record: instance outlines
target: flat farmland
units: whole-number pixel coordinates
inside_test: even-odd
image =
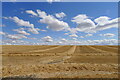
[[[108,45],[103,46],[95,45],[97,46],[90,45],[92,46],[84,45],[78,45],[80,46],[72,45],[33,45],[3,45],[2,48],[2,65],[3,63],[2,70],[3,74],[2,77],[24,77],[43,78],[117,78],[118,76],[118,46],[106,46]]]

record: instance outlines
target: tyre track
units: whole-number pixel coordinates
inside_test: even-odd
[[[58,46],[56,47],[50,48],[42,50],[38,50],[30,51],[28,52],[42,52],[51,50],[56,49],[64,46]]]
[[[56,56],[58,57],[57,60],[55,55],[54,58],[55,56],[55,60],[48,61],[47,59],[48,62],[46,63],[49,64],[61,63],[68,59],[72,57],[73,56]],[[71,47],[68,51],[63,52],[62,54],[70,55],[74,53],[76,49],[76,46]]]
[[[86,46],[94,50],[96,50],[104,54],[104,53],[109,54],[110,54],[110,52],[102,50],[101,49],[90,46]]]
[[[103,51],[99,50],[98,50],[94,48],[93,48],[90,46],[86,46],[88,45],[84,46],[78,46],[76,52],[75,50],[76,55],[82,55],[86,54],[84,55],[88,54],[87,55],[89,54],[90,55],[94,53],[99,53]],[[78,53],[79,53],[80,54],[78,54]]]
[[[118,49],[118,47],[114,47],[106,46],[109,48],[114,49]]]
[[[95,47],[91,46],[87,46],[90,48],[94,50],[96,50],[100,52],[108,54],[113,54],[118,53],[116,49],[116,52],[112,52],[114,51],[110,52],[108,49],[108,51]],[[106,46],[106,48],[107,48],[107,47]],[[106,54],[104,54],[104,55],[105,55]]]

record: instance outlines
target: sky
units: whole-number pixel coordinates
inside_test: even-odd
[[[3,2],[2,5],[2,23],[0,26],[2,29],[0,32],[1,36],[2,34],[2,39],[1,44],[6,45],[117,45],[118,43],[118,3],[116,2],[52,2],[48,1],[50,2]]]
[[[0,0],[3,2],[47,2],[45,1],[50,2],[119,2],[119,0]]]

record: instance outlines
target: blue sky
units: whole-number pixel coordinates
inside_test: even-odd
[[[116,2],[55,2],[51,3],[47,2],[3,2],[2,5],[2,26],[1,24],[2,29],[1,33],[3,36],[3,44],[40,44],[38,45],[45,44],[53,44],[72,45],[113,45],[117,44],[118,38],[118,29],[117,22],[116,22],[118,18],[118,3]]]

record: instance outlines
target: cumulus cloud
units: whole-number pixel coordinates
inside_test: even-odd
[[[40,31],[47,32],[47,30],[44,30],[40,29]]]
[[[0,25],[0,27],[5,27],[7,25],[2,24],[4,25]]]
[[[2,44],[5,45],[31,45],[31,43],[27,41],[19,40],[2,40]]]
[[[104,25],[109,22],[109,20],[110,18],[106,16],[100,16],[100,17],[95,19],[94,21],[99,25]]]
[[[10,19],[7,17],[2,17],[2,19]]]
[[[37,10],[37,12],[40,18],[42,18],[47,17],[47,13],[43,11],[39,10]]]
[[[89,36],[93,36],[93,34],[87,34],[84,36],[88,37]]]
[[[68,41],[64,38],[62,38],[61,40],[62,42],[66,42]]]
[[[110,37],[114,37],[116,35],[111,33],[107,33],[105,34],[100,34],[100,36]]]
[[[66,22],[62,21],[59,20],[55,18],[55,17],[51,15],[46,15],[48,14],[43,11],[39,10],[37,10],[38,13],[40,18],[43,18],[39,20],[41,21],[38,21],[45,24],[47,24],[47,28],[55,31],[59,31],[64,30],[69,28],[69,26]]]
[[[115,19],[110,20],[106,23],[105,24],[99,25],[100,23],[96,25],[97,26],[93,29],[95,32],[108,29],[113,28],[118,28],[118,24],[120,23],[119,18],[115,18]],[[92,30],[91,29],[91,31],[92,31]]]
[[[78,35],[74,34],[72,34],[68,36],[72,37],[78,37]]]
[[[77,38],[72,38],[73,40],[77,40]]]
[[[16,2],[18,0],[9,0],[12,2]]]
[[[7,33],[0,31],[0,35],[5,35]]]
[[[114,39],[104,39],[102,40],[92,40],[96,43],[93,44],[105,45],[109,45],[118,44],[118,40]]]
[[[52,45],[54,44],[54,45],[59,45],[60,44],[60,45],[65,45],[66,44],[66,45],[115,45],[115,44],[117,45],[118,44],[118,40],[115,39],[102,39],[102,40],[77,40],[77,39],[74,40],[74,39],[73,40],[70,40],[66,42],[58,41],[58,42],[54,42],[54,43],[52,43],[52,44],[50,43]],[[34,43],[34,42],[33,43],[32,42],[24,41],[23,40],[14,39],[14,40],[12,39],[12,40],[3,40],[2,43],[7,45],[10,45],[11,44],[11,45],[44,45],[45,44],[45,45],[49,45],[49,43],[46,44],[46,43],[39,43],[37,42],[37,43]],[[46,41],[45,41],[46,42]],[[49,41],[48,42],[49,42]],[[51,41],[50,42],[51,42]]]
[[[79,30],[80,31],[87,31],[96,27],[94,22],[92,20],[88,19],[84,20],[80,23],[79,23],[77,27]]]
[[[70,34],[76,34],[79,30],[79,28],[71,28],[67,30],[71,31],[70,32]]]
[[[65,43],[60,43],[64,45],[64,44],[71,45],[115,45],[116,44],[117,45],[118,44],[118,40],[114,39],[104,39],[100,40],[70,40]]]
[[[47,2],[52,3],[54,1],[52,0],[47,0]]]
[[[94,33],[99,31],[108,29],[113,28],[118,28],[118,24],[120,23],[119,20],[119,18],[111,19],[109,17],[105,16],[101,16],[97,18],[93,21],[91,19],[90,20],[88,16],[81,14],[75,17],[73,17],[73,19],[71,21],[76,23],[77,24],[77,28],[78,28],[76,32],[78,31],[88,33]]]
[[[46,1],[50,3],[55,2],[60,2],[62,0],[48,0]]]
[[[89,33],[83,36],[78,37],[80,38],[84,38],[93,36],[94,35]]]
[[[15,17],[10,17],[10,19],[11,19],[20,26],[33,27],[35,26],[28,21],[25,21],[21,19],[17,18],[19,17],[13,16]]]
[[[45,36],[47,37],[43,37],[42,40],[45,42],[52,42],[53,40],[53,38],[49,36]]]
[[[88,17],[87,15],[83,14],[78,15],[74,17],[73,17],[71,21],[76,23],[77,25],[77,26],[73,28],[73,27],[70,28],[68,24],[68,23],[65,22],[58,19],[58,18],[62,18],[66,16],[63,12],[55,14],[55,16],[47,14],[46,12],[39,10],[38,9],[36,14],[35,12],[31,10],[28,10],[25,12],[34,16],[38,16],[40,18],[39,22],[42,23],[47,24],[46,28],[50,29],[54,31],[65,31],[67,32],[63,35],[67,35],[73,38],[73,41],[69,41],[65,39],[64,38],[59,41],[58,43],[63,44],[112,44],[116,42],[117,44],[117,40],[113,39],[107,40],[109,39],[99,40],[84,40],[86,41],[78,40],[78,42],[76,38],[73,37],[78,37],[77,33],[80,32],[84,32],[88,34],[84,36],[80,36],[79,38],[84,38],[89,36],[93,36],[93,32],[94,33],[98,31],[104,30],[112,28],[118,28],[119,18],[113,19],[110,18],[106,16],[101,16],[93,20]],[[34,34],[39,34],[39,31],[45,31],[47,30],[42,30],[34,27],[34,24],[32,24],[28,21],[24,21],[24,20],[17,18],[19,17],[13,16],[15,17],[8,17],[11,19],[20,26],[24,26],[27,27],[27,31],[32,32]],[[19,36],[21,35],[8,35],[7,37],[11,39],[18,39],[27,38],[26,36],[22,36],[24,35],[28,35],[30,34],[23,30],[16,30],[18,29],[14,30],[15,31],[19,33],[19,34],[23,34],[23,35]],[[45,42],[53,42],[53,38],[49,36],[45,36],[47,37],[44,37],[41,39]],[[108,33],[106,34],[101,34],[101,36],[110,37],[116,36],[114,34]]]
[[[37,10],[37,13],[38,15],[41,19],[38,21],[41,23],[47,24],[46,28],[50,29],[54,31],[63,31],[63,30],[71,32],[68,34],[72,34],[72,35],[77,33],[78,32],[92,33],[96,33],[98,31],[104,30],[112,28],[117,28],[118,26],[118,18],[114,19],[111,20],[109,17],[105,16],[101,16],[97,18],[92,21],[86,14],[80,14],[74,17],[73,17],[71,21],[76,23],[78,25],[74,28],[70,28],[68,24],[69,23],[67,23],[63,21],[61,21],[56,18],[52,15],[50,15],[43,11],[39,10]],[[62,13],[58,13],[56,14],[57,18],[59,15],[59,18],[65,16],[65,13],[61,12]]]
[[[69,35],[69,33],[64,33],[64,35]]]
[[[86,19],[88,18],[88,16],[84,14],[80,14],[74,17],[73,18],[71,21],[77,23],[78,24],[82,22]]]
[[[26,35],[30,35],[30,33],[26,33],[28,32],[24,31],[24,28],[19,28],[21,29],[13,29],[13,31],[15,31],[20,34]]]
[[[19,39],[28,38],[26,36],[18,34],[12,34],[14,35],[9,34],[5,36],[7,37],[7,38],[15,40]]]
[[[80,38],[84,38],[84,36],[80,36]]]
[[[36,40],[38,38],[32,38],[34,37],[30,38],[28,36],[28,39]]]
[[[62,44],[64,43],[60,41],[58,42],[56,43],[58,44]]]
[[[28,31],[34,34],[39,34],[40,29],[36,28],[28,28]]]
[[[31,14],[34,16],[38,16],[38,14],[31,10],[26,10],[26,13]]]
[[[25,20],[19,19],[19,18],[15,16],[16,17],[8,17],[13,20],[15,20],[13,21],[19,25],[19,26],[23,26],[28,27],[27,29],[28,31],[33,33],[34,34],[39,34],[39,29],[34,27],[34,24],[32,24],[28,21],[23,21]],[[25,35],[25,31],[19,31],[19,33],[24,33]]]
[[[54,15],[58,18],[63,18],[67,15],[63,12],[59,13],[57,13]]]
[[[77,27],[76,33],[78,31],[85,32],[91,29],[96,27],[95,23],[90,19],[89,18],[87,15],[83,14],[79,14],[78,16],[73,17],[73,19],[71,21],[76,23],[77,25],[76,29]]]

